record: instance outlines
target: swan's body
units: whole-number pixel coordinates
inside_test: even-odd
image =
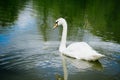
[[[59,49],[59,51],[63,54],[77,59],[81,59],[90,61],[94,61],[99,59],[100,58],[104,56],[104,55],[97,53],[94,49],[93,51],[92,47],[90,47],[87,43],[83,42],[77,42],[73,43],[67,47],[66,46],[67,29],[67,22],[64,20],[66,19],[60,18],[56,20],[56,23],[54,27],[55,29],[58,25],[62,25],[63,27],[63,29],[61,41]]]

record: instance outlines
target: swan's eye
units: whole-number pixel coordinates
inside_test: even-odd
[[[58,21],[54,22],[57,24],[58,24]]]

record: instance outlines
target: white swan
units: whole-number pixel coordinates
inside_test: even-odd
[[[93,61],[97,60],[102,57],[104,56],[104,55],[97,53],[94,49],[93,51],[92,47],[90,47],[87,43],[83,42],[77,42],[73,43],[67,47],[66,46],[67,29],[67,23],[65,19],[61,18],[57,19],[55,24],[53,28],[55,28],[59,26],[60,25],[64,26],[63,27],[63,29],[61,41],[59,48],[59,51],[63,54],[77,59],[81,59],[89,61]]]

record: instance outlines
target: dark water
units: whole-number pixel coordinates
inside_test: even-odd
[[[120,9],[119,0],[1,0],[0,3],[0,80],[120,80]],[[55,29],[57,30],[52,30],[53,25],[55,21],[58,17],[63,17],[67,20],[68,24],[68,31],[67,44],[78,41],[85,41],[100,53],[105,55],[106,57],[101,59],[97,62],[90,62],[73,59],[61,55],[58,51],[61,36],[62,28]]]

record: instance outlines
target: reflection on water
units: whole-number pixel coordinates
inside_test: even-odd
[[[7,1],[1,0],[0,3],[0,24],[1,26],[5,26],[14,24],[14,22],[17,18],[20,10],[22,10],[24,7],[24,3],[25,5],[27,0],[21,0],[23,1],[19,0],[5,0]],[[22,5],[23,5],[23,6],[22,7]]]
[[[103,68],[102,64],[98,61],[93,62],[89,62],[81,60],[78,60],[67,57],[63,55],[61,55],[62,60],[63,72],[64,77],[59,75],[60,74],[56,74],[56,80],[69,80],[68,77],[69,79],[69,74],[73,74],[75,72],[84,72],[89,70],[90,68],[95,70],[102,71],[103,69]],[[69,65],[68,67],[66,66]]]
[[[2,0],[0,2],[0,76],[1,74],[0,80],[57,80],[110,80],[108,79],[115,80],[119,80],[120,78],[119,73],[120,75],[120,35],[119,31],[120,21],[120,8],[118,0],[111,0],[107,1],[99,0],[64,0],[50,0],[52,1],[46,0],[8,0],[6,1]],[[52,28],[55,21],[58,17],[63,17],[67,20],[68,24],[68,30],[67,45],[75,41],[85,41],[100,53],[106,55],[106,57],[96,62],[89,62],[73,59],[65,56],[61,56],[58,51],[61,35],[62,28],[59,28],[53,32]]]

